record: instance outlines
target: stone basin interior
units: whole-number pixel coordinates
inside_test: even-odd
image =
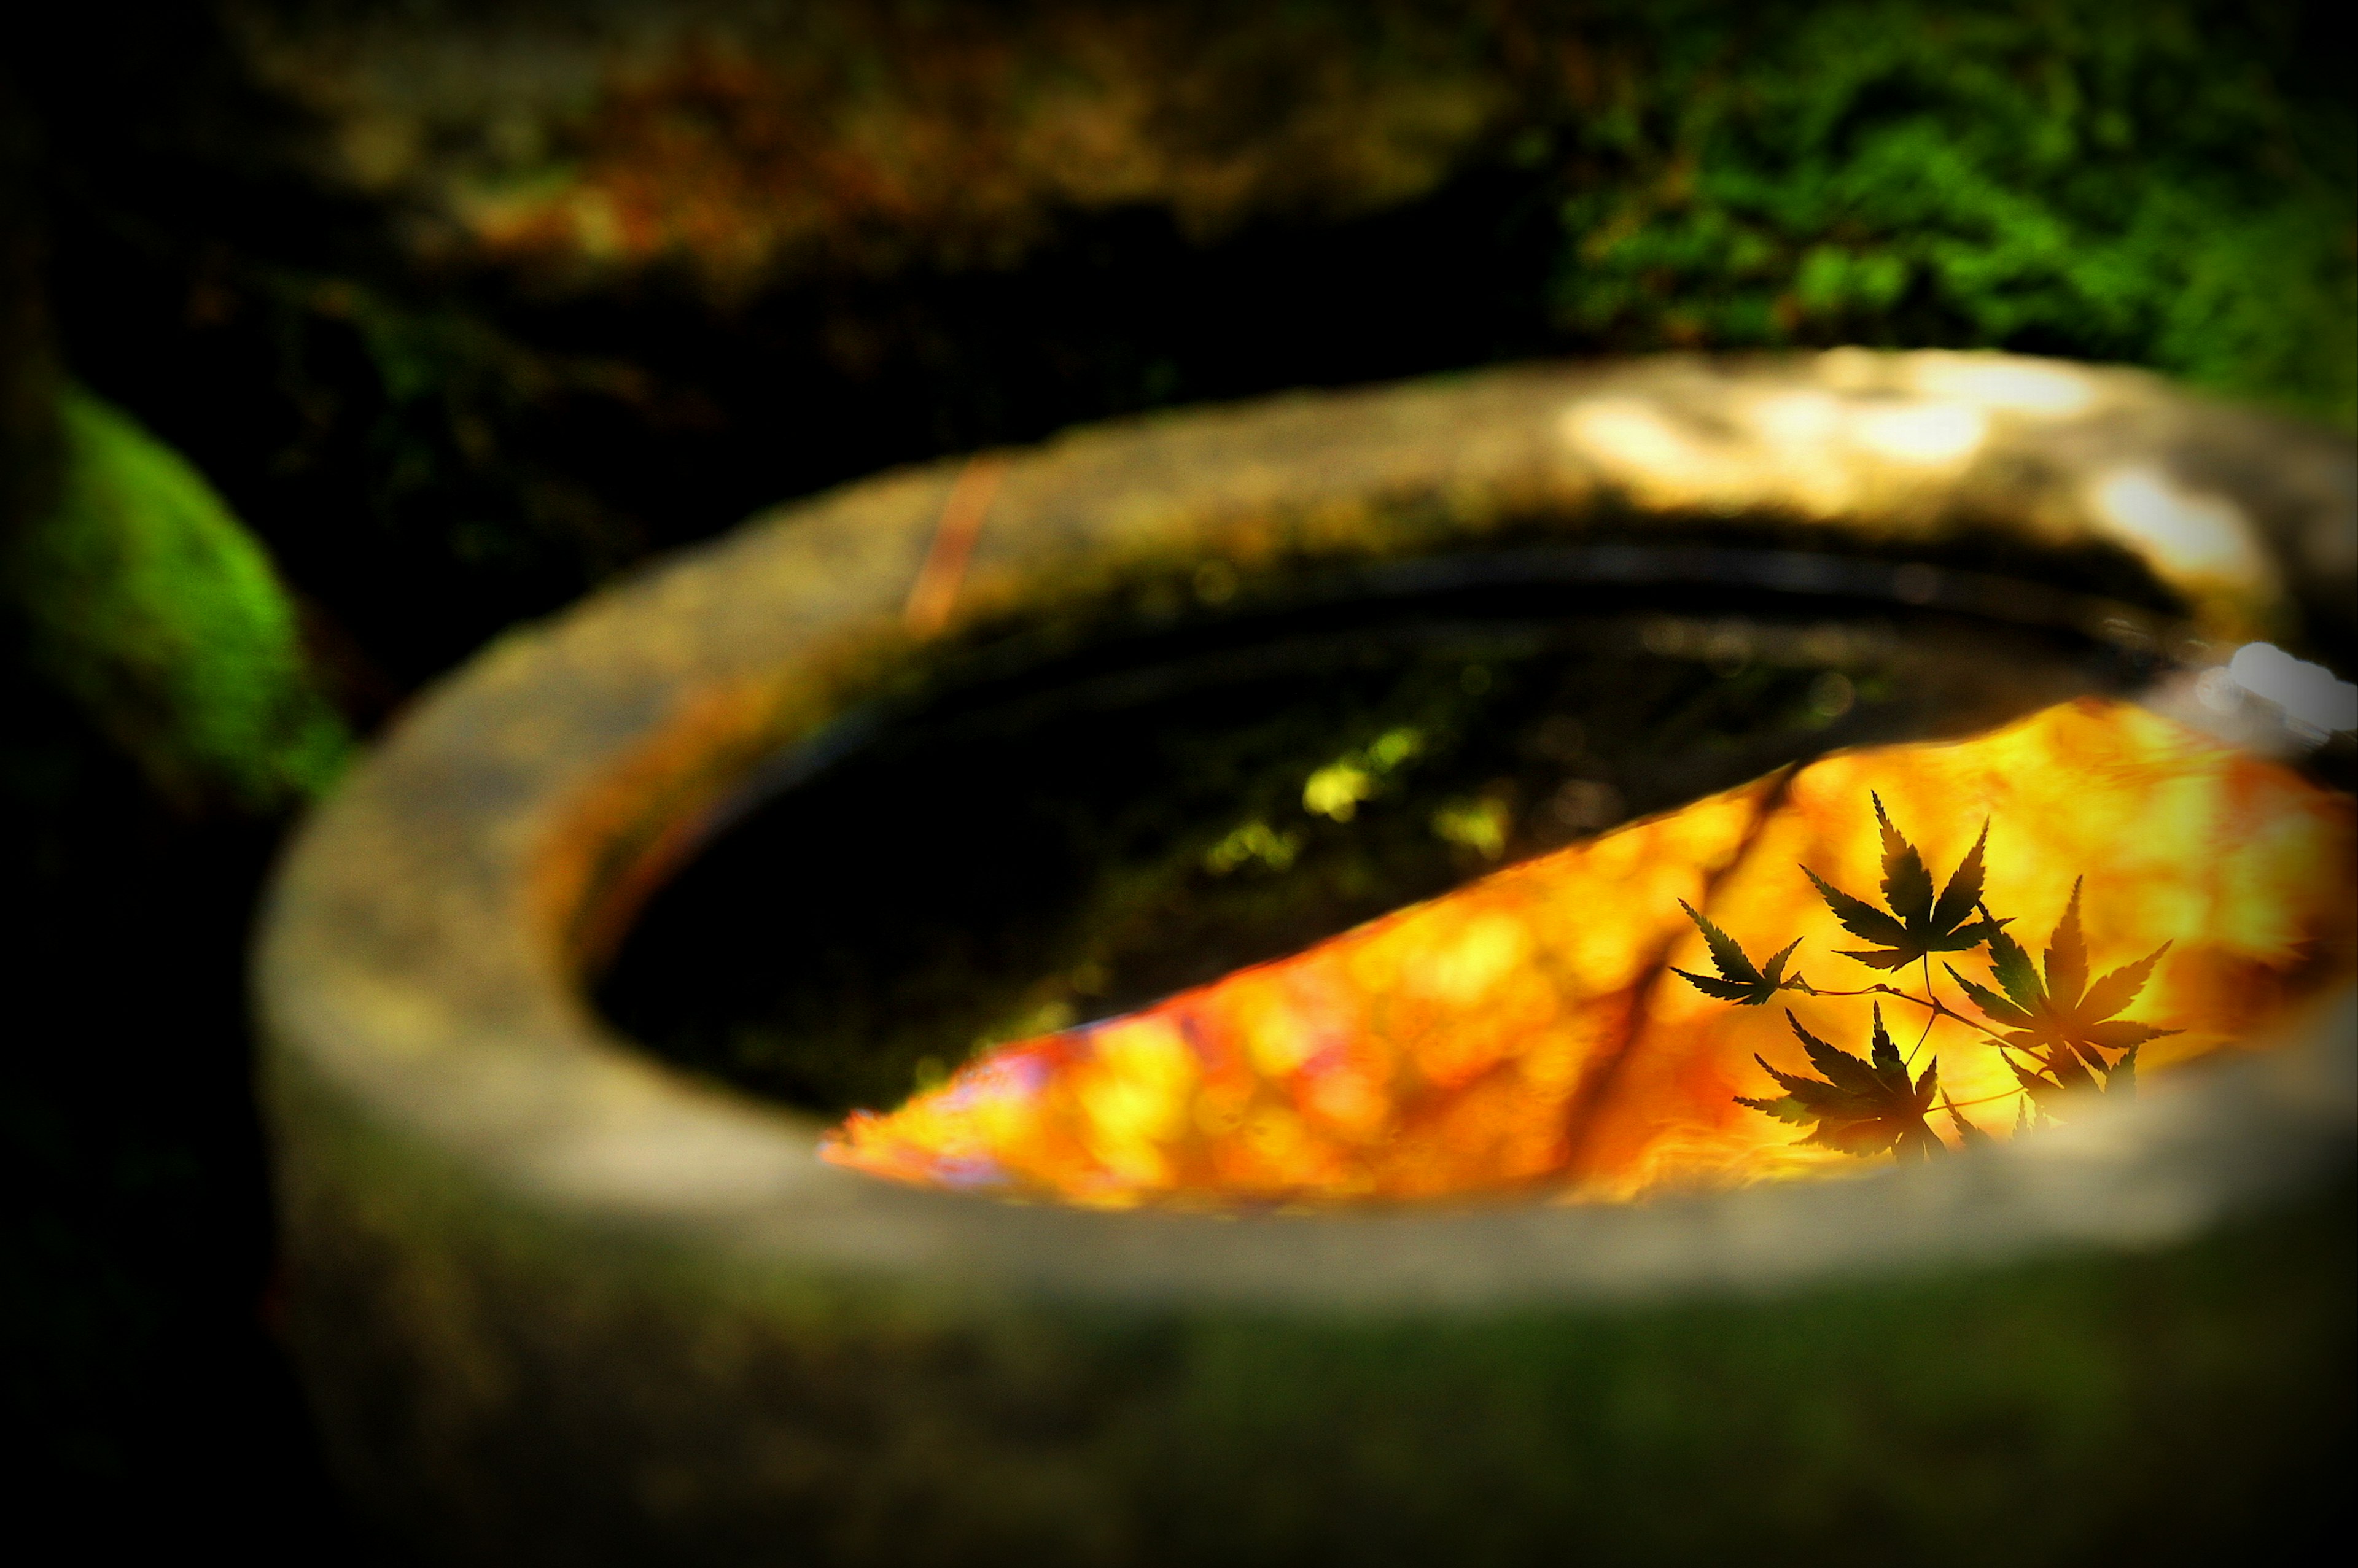
[[[1778,592],[1724,579],[1764,577],[1756,563],[1697,573],[1692,554],[1588,582],[1552,561],[1487,557],[1478,572],[1433,571],[1385,591],[1251,600],[1223,562],[1195,573],[1191,613],[1035,660],[968,645],[941,652],[923,697],[857,713],[770,771],[772,781],[648,900],[596,982],[595,1001],[622,1031],[671,1062],[826,1117],[894,1105],[990,1045],[1113,1015],[1309,944],[1518,860],[1840,747],[1968,734],[2079,695],[2121,693],[2151,677],[2168,618],[2126,608],[2108,622],[2082,599],[2053,616],[2025,613],[2063,600],[2051,588],[1975,578],[1969,608],[1927,568],[1841,561],[1838,591]]]

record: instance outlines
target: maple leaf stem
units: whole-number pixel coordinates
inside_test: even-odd
[[[1878,995],[1889,996],[1926,1010],[1931,1014],[1949,1018],[1972,1029],[2004,1045],[2006,1039],[1997,1032],[1950,1008],[1936,997],[1920,997],[1886,983],[1878,983],[1856,989],[1821,989],[1802,982],[1800,988],[1811,996],[1823,998],[1843,998]]]
[[[1964,1108],[2000,1100],[2021,1098],[2028,1092],[2019,1087],[1963,1101],[1952,1102],[1957,1108]]]
[[[1918,1040],[1910,1049],[1905,1060],[1911,1068],[1915,1055],[1921,1051],[1940,1016],[1939,1006],[1930,969],[1930,958],[1927,953],[1921,959],[1926,996],[1934,1001],[1934,1010],[1928,1011],[1923,1029]]]
[[[2018,1054],[2028,1059],[2035,1071],[2044,1073],[2061,1087],[2060,1076],[2056,1075],[2050,1060],[2034,1052],[2001,1040],[1998,1046],[2002,1056],[2012,1065],[2014,1054]],[[2017,1090],[2018,1094],[2028,1090]]]

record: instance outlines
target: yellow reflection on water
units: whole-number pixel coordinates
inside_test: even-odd
[[[1732,1007],[1666,975],[1666,967],[1710,968],[1682,899],[1764,956],[1799,936],[1798,968],[1821,988],[1885,979],[1837,953],[1854,946],[1798,868],[1804,863],[1839,886],[1870,894],[1882,877],[1871,790],[1942,875],[1990,819],[1986,901],[2036,952],[2083,875],[2086,938],[2100,971],[2173,943],[2133,1011],[2138,1020],[2178,1031],[2143,1048],[2147,1076],[2232,1046],[2276,1010],[2350,974],[2357,964],[2352,801],[2139,708],[2090,699],[2064,705],[1973,740],[1843,752],[1540,858],[1137,1012],[1001,1046],[890,1114],[855,1113],[825,1143],[827,1159],[897,1181],[1097,1206],[1293,1204],[1520,1192],[1604,1200],[1858,1166],[1850,1156],[1796,1143],[1794,1127],[1737,1106],[1735,1096],[1773,1093],[1754,1055],[1789,1073],[1808,1069],[1779,1006]],[[2017,1082],[1985,1036],[1943,1020],[1926,1041],[1951,1098],[1994,1132],[2013,1122]],[[1864,1054],[1864,1002],[1781,997],[1839,1044]],[[1935,990],[1962,1012],[1972,1008],[1943,976]],[[1960,967],[1986,983],[1978,954]]]

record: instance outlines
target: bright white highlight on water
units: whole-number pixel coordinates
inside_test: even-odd
[[[2281,706],[2289,719],[2324,732],[2358,730],[2358,685],[2337,679],[2331,671],[2319,665],[2296,658],[2269,643],[2251,643],[2238,648],[2226,667],[2227,677],[2248,693]]]

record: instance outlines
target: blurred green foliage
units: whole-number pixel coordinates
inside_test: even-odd
[[[2093,0],[1503,0],[1471,9],[1402,0],[1383,13],[1425,44],[1363,72],[1373,93],[1450,89],[1488,116],[1457,117],[1429,189],[1399,189],[1381,211],[1267,204],[1215,233],[1175,222],[1173,192],[1151,182],[1109,207],[1064,206],[999,262],[836,274],[782,265],[754,294],[719,303],[662,268],[575,297],[524,264],[514,277],[405,263],[396,205],[237,174],[268,142],[233,93],[151,112],[215,126],[165,178],[129,92],[49,100],[63,360],[140,414],[235,504],[102,403],[70,395],[70,481],[58,514],[17,541],[12,564],[44,666],[169,795],[274,804],[317,788],[345,741],[313,689],[272,560],[323,610],[343,700],[362,724],[515,620],[549,611],[651,552],[707,536],[762,504],[887,466],[1152,406],[1552,354],[1834,344],[1984,346],[2146,365],[2216,391],[2358,427],[2358,113],[2317,7],[2177,0],[2134,7]],[[1254,71],[1213,70],[1192,113],[1224,126],[1282,122],[1248,86],[1309,80],[1348,27],[1272,25],[1211,4],[1197,32],[1251,34]],[[1372,107],[1336,121],[1333,135],[1380,139],[1394,119]],[[898,216],[913,232],[966,219],[948,197]],[[1072,40],[1009,23],[1006,48],[1055,52]],[[901,50],[962,48],[956,30],[891,37]],[[928,105],[885,94],[874,112],[917,124]],[[1344,0],[1301,0],[1289,16],[1349,17]],[[254,68],[223,42],[213,75],[240,81]]]
[[[1617,345],[1981,344],[2145,364],[2223,393],[2286,406],[2346,426],[2358,421],[2358,133],[2347,82],[2322,82],[2288,7],[2110,4],[2105,0],[1878,0],[1737,8],[1693,1],[1645,6],[1610,47],[1572,70],[1564,255],[1555,302],[1572,332]]]
[[[33,658],[167,797],[189,808],[216,803],[265,812],[321,791],[339,772],[352,743],[343,723],[315,686],[301,646],[296,610],[265,551],[194,469],[117,407],[71,386],[58,398],[62,457],[57,503],[13,539],[2,569],[26,620]]]
[[[47,90],[57,206],[53,287],[61,359],[190,457],[334,628],[340,693],[362,725],[520,619],[549,613],[649,555],[711,536],[763,506],[888,468],[1148,409],[1567,354],[1836,345],[1986,347],[2147,366],[2223,394],[2358,427],[2358,116],[2327,11],[2291,0],[1297,0],[1276,20],[1235,0],[1145,0],[1184,58],[1136,48],[1125,8],[1012,6],[992,19],[919,6],[890,27],[842,5],[842,50],[876,52],[849,122],[802,91],[810,41],[769,28],[756,0],[716,0],[710,26],[742,43],[744,71],[614,19],[661,11],[658,0],[618,0],[592,35],[622,81],[664,80],[671,95],[547,88],[531,39],[575,36],[557,12],[513,0],[514,38],[475,60],[501,106],[446,94],[434,73],[324,65],[394,46],[322,9],[317,77],[282,78],[217,40],[219,93],[167,112],[178,52],[103,92]],[[406,195],[330,177],[332,148],[380,113],[449,129],[451,148],[489,147],[512,112],[543,127],[525,165],[603,169],[673,222],[673,241],[626,266],[562,223],[523,250],[422,251],[421,211],[461,211],[462,158],[422,133]],[[1100,161],[1130,144],[1136,105],[1183,76],[1163,132],[1228,171],[1219,224],[1190,221],[1206,184],[1172,166],[1082,179],[1015,147],[1038,104],[1003,83],[1083,62],[1104,90],[1057,100]],[[972,161],[1004,202],[936,168],[888,203],[859,180],[836,192],[892,242],[778,247],[763,271],[742,265],[770,224],[803,225],[811,167],[890,167],[917,142]],[[1401,127],[1426,99],[1481,106],[1433,123],[1415,181],[1393,178]],[[400,25],[422,49],[465,53],[475,11],[423,9]],[[1317,158],[1293,168],[1284,134],[1329,79]],[[973,69],[978,100],[949,119],[925,86]],[[688,145],[711,184],[676,185],[672,157]]]

